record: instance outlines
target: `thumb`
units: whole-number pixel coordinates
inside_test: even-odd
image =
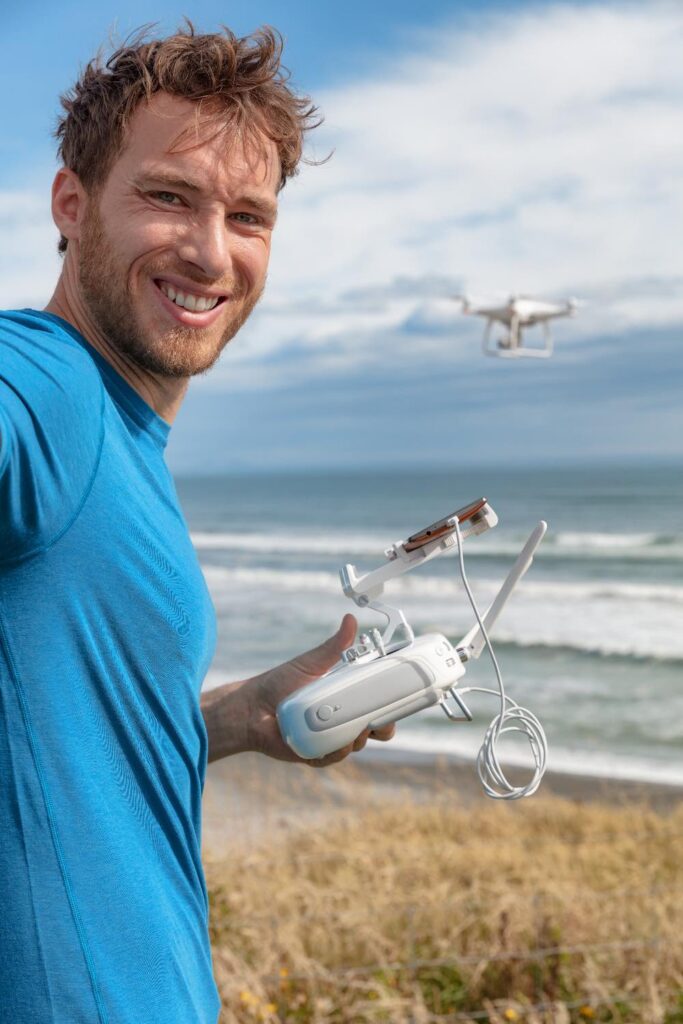
[[[352,614],[348,613],[344,615],[337,632],[327,639],[322,646],[326,648],[331,652],[335,652],[337,658],[352,644],[356,634],[358,624],[356,619]]]
[[[340,658],[342,653],[354,642],[358,622],[352,614],[348,613],[344,616],[336,633],[331,636],[318,646],[295,660],[297,667],[310,675],[318,676],[329,670]]]

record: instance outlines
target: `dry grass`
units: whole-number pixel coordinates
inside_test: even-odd
[[[211,924],[215,975],[224,1002],[220,1024],[259,1021],[326,1024],[348,1022],[522,1021],[564,1024],[588,1020],[646,1024],[683,1024],[683,868],[683,808],[664,816],[644,806],[612,807],[539,797],[513,805],[489,804],[466,808],[446,801],[418,805],[407,798],[278,837],[205,865],[211,900]]]

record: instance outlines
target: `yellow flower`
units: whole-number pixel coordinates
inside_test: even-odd
[[[242,990],[240,993],[240,999],[242,1003],[248,1004],[252,1003],[256,1001],[256,997],[250,992],[246,990]]]
[[[262,1004],[261,1011],[261,1016],[264,1017],[269,1016],[275,1013],[277,1009],[277,1004],[273,1003]]]
[[[503,1016],[506,1021],[518,1021],[520,1018],[518,1012],[512,1008],[507,1008],[504,1012]]]
[[[281,967],[279,970],[279,976],[282,978],[286,978],[288,975],[288,969],[285,967]]]
[[[595,1018],[596,1014],[594,1008],[588,1005],[586,1005],[579,1008],[579,1015],[586,1019],[591,1019]]]

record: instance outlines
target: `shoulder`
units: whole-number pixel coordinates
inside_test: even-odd
[[[102,448],[104,387],[97,367],[86,348],[61,320],[27,310],[0,313],[0,510],[5,527],[0,558],[23,555],[49,544],[66,527],[91,485]]]
[[[66,322],[46,314],[31,310],[0,312],[0,378],[15,388],[49,397],[60,394],[65,398],[83,400],[94,391],[97,395],[101,394],[102,385],[100,376],[92,358],[82,343],[77,340],[76,333]],[[74,386],[82,384],[82,389]]]

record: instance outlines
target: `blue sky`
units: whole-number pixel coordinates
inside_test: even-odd
[[[351,0],[341,4],[322,4],[277,0],[269,3],[235,2],[228,4],[207,0],[185,4],[128,0],[92,4],[77,0],[64,0],[55,6],[40,0],[28,0],[3,13],[4,53],[3,80],[22,84],[12,92],[12,102],[3,106],[3,150],[10,158],[0,166],[0,183],[12,182],[39,153],[48,160],[53,148],[48,138],[59,108],[57,96],[72,83],[79,65],[86,62],[113,31],[119,38],[147,23],[159,23],[160,33],[172,32],[187,14],[201,31],[214,31],[223,22],[242,35],[263,24],[273,24],[286,38],[286,60],[300,89],[311,90],[347,80],[367,69],[378,55],[386,55],[407,45],[414,33],[457,16],[472,17],[477,8],[494,10],[511,4],[426,0],[418,6],[413,0],[381,0],[369,4]]]
[[[286,59],[298,88],[313,94],[327,118],[311,150],[316,156],[335,148],[333,160],[321,167],[305,167],[283,194],[266,297],[210,375],[195,380],[170,437],[169,462],[174,472],[372,463],[499,463],[666,457],[680,453],[683,419],[680,388],[683,366],[683,190],[683,73],[680,60],[683,14],[679,4],[566,3],[502,4],[385,2],[308,5],[301,3],[195,3],[188,8],[141,2],[48,5],[29,2],[5,18],[3,135],[0,141],[0,305],[43,305],[58,271],[48,199],[54,160],[51,132],[62,92],[113,27],[121,36],[142,23],[157,20],[170,31],[186,11],[204,31],[226,22],[239,33],[270,22],[286,37]],[[461,316],[448,296],[464,289],[495,299],[517,290],[550,298],[578,294],[585,302],[575,320],[558,323],[553,360],[497,362],[479,354],[479,322]]]

